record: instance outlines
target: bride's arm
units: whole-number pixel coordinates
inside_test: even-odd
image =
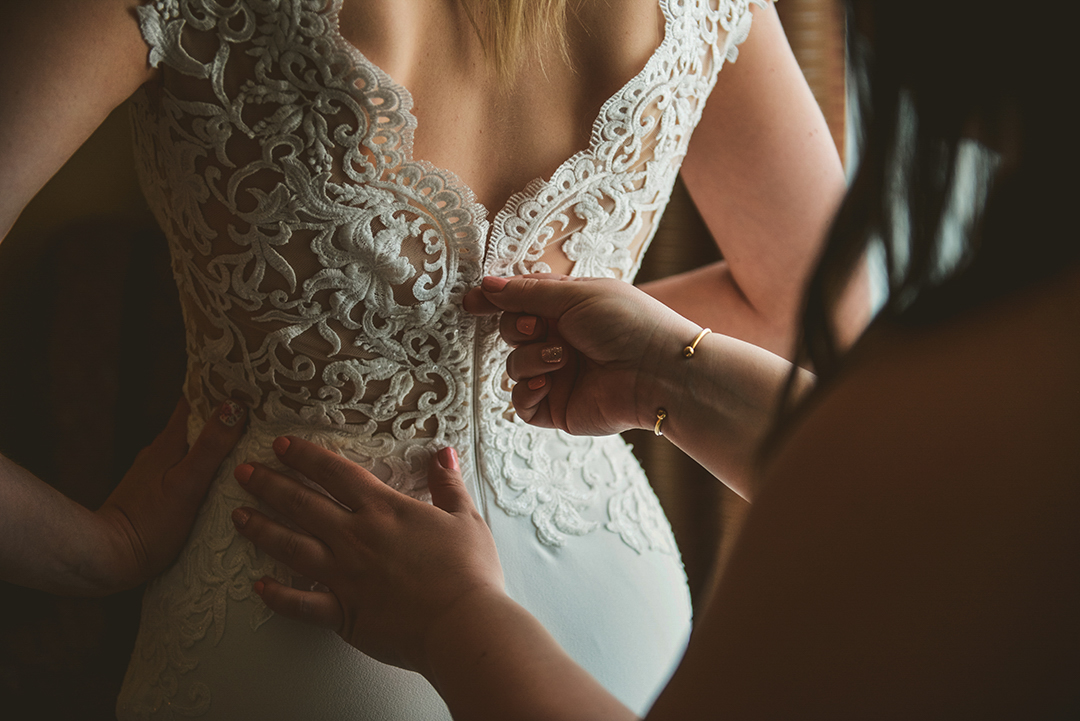
[[[689,192],[726,260],[693,271],[643,285],[643,289],[684,316],[719,333],[744,340],[784,356],[789,356],[805,281],[815,261],[825,232],[845,190],[843,170],[826,123],[786,40],[772,5],[765,9],[754,7],[753,25],[735,63],[724,65],[694,133],[681,171]],[[865,324],[868,302],[866,278],[854,282],[841,322],[845,337],[853,339]]]
[[[133,587],[161,571],[179,553],[211,481],[242,433],[245,408],[228,400],[207,423],[189,451],[187,440],[188,405],[181,400],[165,430],[144,450],[99,510],[93,512],[71,500],[0,454],[0,580],[61,594],[98,596]]]
[[[5,457],[0,456],[0,579],[55,592],[98,595],[138,584],[163,567],[181,547],[210,479],[242,432],[238,415],[212,419],[189,454],[186,439],[186,406],[180,407],[165,431],[139,458],[101,509],[94,513],[70,500]],[[0,4],[0,239],[6,235],[28,202],[112,111],[152,76],[135,15],[136,0],[35,0]]]
[[[135,19],[136,0],[35,0],[31,2],[13,2],[0,5],[0,240],[5,236],[29,201],[111,112],[153,75],[147,61],[148,52]]]

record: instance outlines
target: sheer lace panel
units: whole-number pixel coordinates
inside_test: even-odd
[[[478,279],[481,244],[486,230],[484,214],[468,193],[426,164],[409,160],[409,143],[413,125],[408,96],[395,92],[385,74],[356,60],[337,40],[333,11],[319,3],[158,3],[142,20],[171,42],[156,53],[179,71],[166,73],[162,95],[136,108],[141,156],[147,159],[151,200],[170,236],[187,319],[192,364],[188,394],[216,399],[238,392],[252,399],[260,413],[279,420],[367,426],[371,433],[387,432],[398,438],[437,435],[440,414],[451,407],[461,381],[459,296]]]

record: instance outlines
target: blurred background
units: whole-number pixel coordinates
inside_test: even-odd
[[[98,508],[137,454],[162,429],[179,396],[184,370],[184,336],[165,243],[136,186],[126,106],[111,116],[27,207],[0,250],[0,451],[85,506]],[[0,583],[0,717],[11,719],[113,719],[115,701],[138,626],[142,588],[104,599],[66,599]],[[745,514],[746,505],[671,444],[646,430],[624,434],[647,469],[679,541],[696,606],[705,596]],[[783,0],[777,6],[793,49],[842,151],[845,125],[845,86],[842,24],[835,0]],[[638,278],[643,282],[711,262],[720,256],[680,181]]]

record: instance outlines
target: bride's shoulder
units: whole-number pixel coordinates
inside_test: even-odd
[[[38,0],[34,2],[0,3],[0,135],[0,165],[5,171],[0,178],[0,239],[36,191],[50,178],[114,108],[118,106],[152,76],[147,61],[147,51],[134,18],[134,0],[87,0],[83,2],[64,2],[60,0]]]

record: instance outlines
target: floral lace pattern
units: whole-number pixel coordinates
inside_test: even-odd
[[[187,326],[187,395],[193,407],[193,432],[215,404],[232,395],[247,398],[253,419],[235,458],[258,459],[275,434],[301,434],[356,459],[398,490],[426,499],[425,464],[433,448],[450,443],[461,450],[464,470],[503,513],[530,518],[538,542],[553,548],[595,533],[615,533],[634,551],[678,555],[670,529],[637,464],[619,438],[576,438],[526,425],[514,417],[504,365],[508,349],[499,341],[492,318],[476,320],[461,309],[461,297],[483,275],[546,271],[553,253],[572,264],[572,274],[632,280],[665,206],[694,127],[724,61],[733,60],[750,24],[749,6],[765,0],[661,0],[665,37],[642,71],[601,107],[588,148],[512,197],[491,221],[468,187],[451,173],[412,157],[412,97],[338,34],[339,0],[157,0],[138,9],[152,65],[165,67],[161,88],[147,88],[134,99],[132,113],[140,182],[168,239]],[[197,716],[208,709],[210,690],[182,680],[197,661],[186,654],[196,642],[221,638],[228,604],[250,604],[252,629],[268,618],[248,589],[261,574],[287,575],[236,538],[227,513],[249,499],[224,475],[216,481],[189,543],[177,564],[153,584],[144,603],[143,628],[125,684],[143,689],[131,713],[145,718],[164,705]]]

